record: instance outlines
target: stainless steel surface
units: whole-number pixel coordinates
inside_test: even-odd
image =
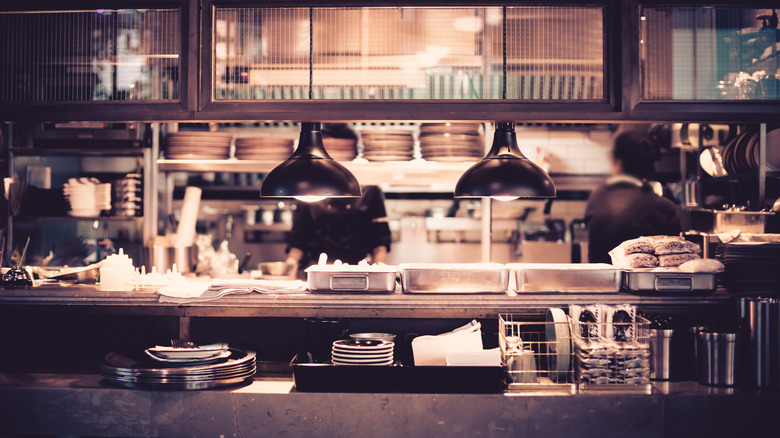
[[[595,293],[602,292],[619,292],[621,284],[621,270],[611,265],[603,264],[531,264],[510,264],[506,265],[515,272],[516,288],[517,292],[591,292]]]
[[[671,272],[647,270],[632,270],[623,272],[623,287],[628,290],[634,292],[658,292],[671,293],[694,292],[711,292],[716,290],[717,286],[717,275],[714,273],[699,273]]]
[[[650,376],[651,380],[669,380],[671,375],[671,346],[674,330],[670,329],[651,329],[649,342],[650,344]]]
[[[309,290],[315,292],[361,292],[384,293],[393,293],[396,287],[397,266],[372,266],[368,267],[352,266],[340,267],[332,265],[319,266],[315,265],[306,269],[308,285]]]
[[[193,268],[197,263],[197,247],[195,246],[178,248],[169,246],[155,244],[150,246],[145,247],[145,255],[147,269],[150,273],[154,267],[158,273],[165,273],[175,265],[178,272],[185,273],[193,272]]]
[[[765,387],[780,388],[780,300],[764,298],[748,298],[750,333],[750,384],[759,387]]]
[[[736,352],[736,341],[737,335],[734,333],[721,333],[701,332],[698,335],[699,382],[704,385],[713,386],[733,386],[735,377]]]
[[[414,264],[399,264],[403,292],[408,294],[421,293],[451,293],[455,294],[472,293],[505,293],[508,287],[509,277],[509,268],[500,264],[444,264],[426,263]]]

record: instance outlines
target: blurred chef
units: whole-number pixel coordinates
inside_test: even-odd
[[[383,191],[375,186],[363,187],[363,195],[359,198],[331,198],[312,203],[299,202],[293,216],[293,226],[288,238],[288,252],[287,263],[302,268],[317,263],[320,253],[327,253],[330,264],[338,259],[345,263],[356,264],[364,259],[372,263],[387,263],[391,242],[391,236],[385,208]]]
[[[589,234],[589,262],[594,263],[611,263],[608,252],[624,241],[642,236],[663,235],[678,235],[681,231],[680,217],[678,207],[670,200],[662,196],[660,184],[652,181],[655,176],[655,167],[654,162],[660,159],[660,149],[645,133],[638,131],[627,131],[616,137],[612,154],[612,176],[605,185],[592,193],[588,202],[585,215]]]

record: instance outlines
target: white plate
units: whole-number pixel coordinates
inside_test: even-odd
[[[334,365],[345,366],[389,366],[393,364],[392,360],[389,361],[380,363],[349,363],[337,362],[333,362]]]
[[[549,308],[546,317],[546,337],[548,344],[549,352],[554,354],[549,355],[550,360],[549,367],[551,372],[558,376],[558,380],[566,379],[571,363],[571,345],[568,321],[565,312],[559,308]]]
[[[376,360],[387,359],[392,358],[394,352],[390,351],[382,354],[346,354],[334,350],[332,353],[332,357],[346,360],[355,359]]]
[[[333,342],[333,348],[341,350],[365,351],[372,350],[374,351],[391,349],[395,346],[394,342],[382,341],[366,341],[344,340],[338,340]]]
[[[144,351],[148,356],[157,361],[166,363],[185,364],[198,363],[206,361],[212,361],[230,357],[232,353],[230,350],[222,350],[217,352],[210,357],[202,358],[167,358],[161,355],[155,354],[150,348]]]
[[[224,351],[229,351],[226,346],[220,345],[213,347],[189,348],[177,348],[162,346],[158,346],[148,349],[155,355],[168,359],[198,359],[202,360],[211,358],[222,353]]]

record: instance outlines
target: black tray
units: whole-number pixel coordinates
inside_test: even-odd
[[[291,363],[297,392],[350,392],[365,393],[369,392],[384,393],[396,392],[417,393],[500,393],[504,391],[504,368],[500,366],[490,367],[405,366],[398,364],[391,366],[343,366],[330,364],[308,363],[299,362],[297,356]]]

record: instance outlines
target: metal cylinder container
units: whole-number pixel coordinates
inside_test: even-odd
[[[713,386],[733,386],[735,381],[736,347],[736,343],[737,337],[736,333],[724,333],[702,332],[698,334],[699,382],[704,385]]]
[[[780,300],[765,298],[750,298],[749,303],[750,347],[750,382],[753,386],[762,387],[780,388]]]
[[[671,376],[672,350],[671,348],[674,329],[650,329],[650,378],[653,380],[670,380]]]

